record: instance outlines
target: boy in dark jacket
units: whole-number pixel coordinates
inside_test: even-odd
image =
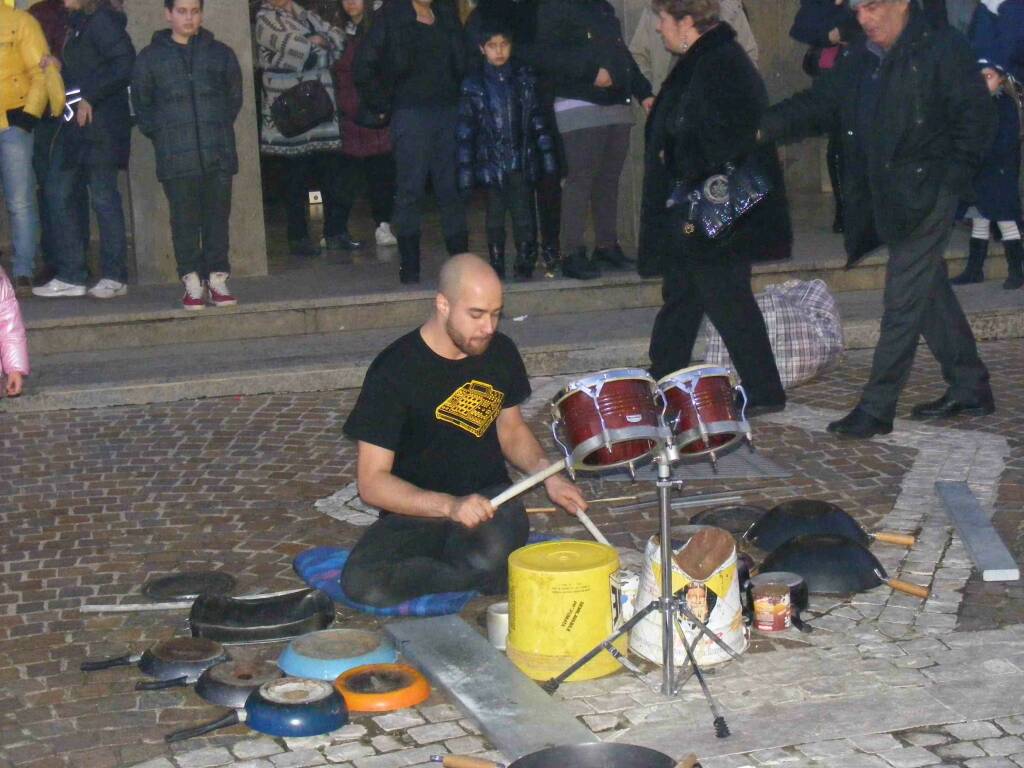
[[[229,225],[233,176],[239,171],[233,125],[242,105],[241,69],[233,50],[202,28],[203,0],[164,0],[169,29],[156,32],[150,44],[140,53],[133,72],[132,96],[140,130],[155,143],[157,172],[169,202],[173,245],[179,274],[186,288],[182,301],[185,310],[201,310],[207,302],[214,306],[226,306],[238,303],[226,286],[229,275]]]
[[[536,225],[532,204],[533,186],[543,174],[557,174],[554,141],[547,128],[536,90],[536,79],[529,67],[511,60],[512,44],[511,33],[500,24],[483,31],[480,49],[486,60],[481,71],[468,75],[462,82],[457,135],[458,184],[466,192],[475,182],[488,188],[486,223],[490,264],[501,277],[505,278],[505,213],[511,214],[516,252],[514,271],[516,277],[530,279],[537,258]]]

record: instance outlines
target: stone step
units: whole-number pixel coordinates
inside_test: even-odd
[[[119,349],[54,353],[33,356],[33,374],[27,381],[26,394],[14,400],[0,400],[0,411],[26,412],[177,401],[185,399],[279,392],[319,391],[359,387],[372,357],[405,329],[414,327],[427,314],[424,310],[400,329],[392,327],[274,336],[258,339],[141,346],[130,343]],[[649,336],[657,306],[623,308],[603,307],[557,313],[509,313],[501,328],[518,343],[531,376],[564,376],[609,368],[646,365]],[[1024,291],[1004,291],[995,281],[957,289],[978,339],[991,340],[1024,337]],[[874,347],[881,310],[881,291],[858,291],[838,294],[848,349]],[[699,344],[693,359],[701,359],[702,349]]]
[[[236,307],[186,312],[179,307],[180,286],[134,286],[126,298],[110,301],[29,298],[22,302],[32,352],[36,355],[207,342],[211,340],[247,340],[413,326],[430,312],[437,284],[426,282],[412,290],[395,286],[394,266],[370,258],[355,264],[337,265],[326,264],[269,277],[234,279],[231,286],[243,301]],[[539,278],[527,283],[509,282],[506,293],[506,317],[659,307],[661,301],[659,280],[643,280],[634,273],[618,272],[590,281]],[[754,290],[791,279],[823,279],[834,292],[876,290],[882,287],[885,263],[884,252],[870,256],[854,268],[847,271],[837,236],[817,231],[802,235],[792,261],[755,266]],[[948,256],[951,274],[962,268],[966,246],[966,233],[959,231]],[[1006,265],[1001,258],[990,258],[986,266],[989,279],[1003,279]]]

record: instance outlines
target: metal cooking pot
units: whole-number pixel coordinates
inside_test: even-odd
[[[608,743],[590,743],[577,745],[550,747],[520,758],[509,765],[508,768],[692,768],[697,764],[695,755],[689,755],[678,762],[663,753],[649,748],[631,745]],[[497,763],[477,758],[453,755],[433,756],[431,761],[439,763],[446,768],[501,768]]]

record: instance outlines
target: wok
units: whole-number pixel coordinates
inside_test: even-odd
[[[184,637],[176,637],[156,643],[140,655],[125,655],[104,660],[84,661],[80,664],[80,670],[84,672],[123,666],[136,665],[143,674],[161,681],[177,681],[181,684],[194,684],[206,669],[229,658],[221,643],[206,638]]]
[[[845,537],[867,547],[872,540],[912,547],[916,541],[913,536],[886,532],[868,533],[843,509],[832,503],[811,499],[795,499],[778,504],[750,526],[742,537],[766,551],[772,551],[788,541],[800,535],[835,535]]]
[[[843,536],[829,535],[803,535],[790,540],[767,556],[761,567],[762,572],[783,571],[797,573],[806,580],[810,594],[830,594],[847,595],[868,590],[885,583],[893,589],[924,599],[928,597],[929,592],[927,588],[888,577],[882,565],[866,547]]]
[[[283,673],[277,665],[268,661],[227,660],[214,665],[204,670],[195,683],[195,691],[200,697],[209,702],[224,707],[241,708],[250,694],[264,683],[282,677]],[[135,690],[158,690],[190,684],[183,677],[166,680],[141,681],[135,684]]]
[[[736,536],[742,536],[760,519],[768,512],[765,508],[753,505],[729,505],[702,510],[690,518],[690,524],[708,525],[723,529]]]
[[[609,743],[589,743],[579,745],[550,747],[515,760],[507,768],[692,768],[697,765],[695,755],[689,755],[677,763],[665,754],[655,750],[638,746]],[[431,761],[439,763],[446,768],[500,768],[499,764],[484,759],[454,755],[432,756]]]
[[[257,643],[291,638],[326,628],[335,620],[334,604],[327,594],[318,589],[302,588],[302,589],[251,598],[204,594],[195,599],[190,612],[189,623],[192,634],[226,643]]]
[[[257,732],[276,737],[300,737],[326,734],[348,723],[348,712],[344,699],[331,684],[323,681],[284,677],[263,684],[246,698],[244,707],[233,709],[222,717],[208,723],[176,731],[165,736],[165,741],[170,743],[184,740],[243,722]]]

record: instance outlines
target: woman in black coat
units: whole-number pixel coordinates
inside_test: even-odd
[[[128,89],[136,52],[126,30],[127,17],[107,0],[64,0],[69,12],[69,35],[63,51],[63,78],[69,92],[79,88],[81,100],[74,104],[75,118],[62,126],[51,147],[49,182],[45,192],[53,220],[66,222],[58,234],[57,277],[33,291],[35,295],[52,298],[84,295],[87,276],[84,247],[79,235],[78,208],[70,202],[79,176],[86,180],[93,209],[99,226],[101,279],[87,292],[95,298],[107,299],[125,295],[127,275],[127,247],[125,219],[118,184],[118,171],[127,167],[130,147],[131,128]]]
[[[663,270],[663,306],[656,319],[650,344],[651,374],[658,378],[689,365],[700,322],[705,313],[722,336],[749,399],[748,414],[782,409],[786,401],[763,318],[751,289],[751,261],[789,258],[792,236],[780,165],[773,146],[756,144],[757,125],[768,101],[764,83],[728,25],[719,21],[717,0],[655,0],[660,32],[668,50],[681,55],[657,97],[647,125],[641,235],[646,267]],[[772,193],[736,222],[731,231],[713,240],[703,235],[699,228],[690,235],[684,232],[684,205],[665,208],[675,186],[686,188],[724,171],[727,163],[741,164],[748,159],[757,163],[772,185]]]

